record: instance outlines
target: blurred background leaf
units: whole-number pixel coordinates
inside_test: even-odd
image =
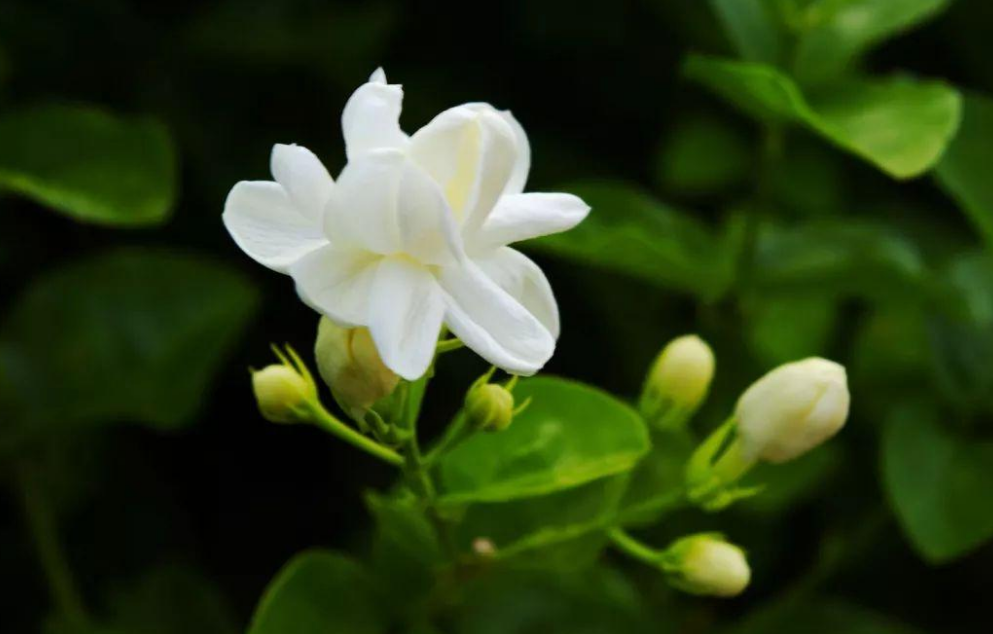
[[[76,425],[132,420],[161,429],[171,429],[190,422],[205,393],[206,384],[241,334],[258,302],[255,292],[239,274],[211,260],[175,252],[120,250],[60,267],[37,280],[13,307],[0,328],[0,367],[14,415],[4,417],[4,442],[56,433]]]
[[[0,114],[0,190],[8,190],[31,198],[79,221],[120,227],[158,225],[165,222],[175,203],[176,189],[176,157],[171,139],[162,124],[152,119],[116,117],[96,108],[80,106],[47,105]]]

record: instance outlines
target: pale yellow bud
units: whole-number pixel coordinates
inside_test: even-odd
[[[845,368],[834,362],[819,358],[808,359],[779,366],[751,385],[740,397],[736,410],[738,433],[744,457],[779,463],[793,459],[822,443],[838,432],[846,422],[850,401]]]
[[[497,384],[486,383],[472,388],[466,396],[466,414],[474,427],[492,431],[500,431],[506,429],[511,424],[514,414],[514,399],[512,393],[506,388]]]
[[[715,534],[700,534],[680,539],[667,550],[666,557],[673,563],[666,567],[675,570],[676,574],[673,583],[682,590],[695,594],[722,597],[733,597],[743,592],[750,582],[751,573],[744,551]]]
[[[653,402],[681,408],[685,410],[694,410],[705,398],[714,374],[715,364],[714,355],[709,345],[696,335],[685,335],[673,340],[661,351],[650,370],[645,387],[645,402]]]
[[[341,405],[353,413],[361,413],[371,408],[373,404],[392,393],[399,382],[399,377],[384,364],[368,330],[364,328],[341,328],[323,316],[319,324],[315,353],[319,373]]]
[[[316,387],[296,370],[288,365],[271,365],[252,373],[252,386],[260,411],[265,418],[273,422],[284,423],[296,422],[301,419],[299,414],[300,408],[316,398]]]

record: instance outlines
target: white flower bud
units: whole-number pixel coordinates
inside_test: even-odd
[[[750,582],[751,573],[744,551],[739,547],[724,540],[720,535],[707,533],[686,537],[675,542],[666,552],[665,557],[673,563],[666,566],[677,574],[672,581],[678,588],[694,594],[723,597],[733,597],[743,592]]]
[[[837,363],[820,358],[809,358],[801,361],[785,364],[773,370],[751,385],[740,397],[735,411],[743,456],[775,463],[785,462],[795,458],[827,440],[842,428],[847,418],[850,400],[845,368]]]
[[[709,345],[696,335],[686,335],[675,339],[668,343],[657,357],[647,377],[642,398],[642,410],[648,418],[653,418],[664,413],[666,409],[675,408],[687,414],[695,410],[705,398],[714,374],[715,364],[714,355]]]
[[[316,398],[316,389],[312,382],[288,365],[274,364],[252,373],[252,386],[261,413],[268,420],[279,423],[291,423],[300,420],[299,409]]]
[[[466,413],[470,422],[475,428],[490,431],[501,431],[510,426],[514,415],[514,398],[512,394],[506,387],[496,384],[485,383],[471,388],[466,397]]]
[[[392,394],[400,378],[384,364],[368,330],[364,328],[349,329],[340,327],[322,316],[319,324],[315,353],[319,373],[338,401],[350,414],[359,416],[381,399]]]

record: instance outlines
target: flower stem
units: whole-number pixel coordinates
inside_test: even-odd
[[[647,546],[632,536],[623,529],[619,527],[615,527],[608,530],[607,533],[613,544],[618,550],[635,559],[651,565],[657,565],[660,559],[661,553]]]
[[[465,439],[468,420],[464,410],[460,410],[445,432],[443,436],[428,452],[424,461],[426,466],[429,468],[447,451]]]
[[[313,422],[332,434],[360,449],[389,464],[396,466],[403,466],[405,460],[398,453],[361,434],[332,415],[318,403],[314,403],[309,409]]]
[[[72,622],[81,625],[89,622],[83,599],[77,587],[60,541],[55,516],[39,480],[35,466],[23,461],[15,470],[21,495],[26,521],[34,542],[39,562],[44,572],[52,598],[59,613]]]

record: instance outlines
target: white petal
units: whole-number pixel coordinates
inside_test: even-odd
[[[531,161],[531,151],[529,141],[525,131],[522,126],[509,110],[498,111],[489,104],[481,103],[471,103],[466,105],[475,109],[490,109],[498,113],[510,127],[514,134],[516,145],[517,154],[512,173],[503,193],[508,194],[517,194],[523,192],[529,173]]]
[[[293,204],[284,189],[278,183],[267,181],[241,181],[233,187],[226,200],[222,218],[226,228],[240,248],[259,263],[279,272],[286,272],[289,266],[308,253],[328,243],[320,226]]]
[[[388,84],[384,69],[382,67],[378,67],[371,75],[368,81],[372,83]]]
[[[395,150],[375,150],[347,164],[341,173],[331,193],[324,218],[324,228],[327,238],[336,244],[357,246],[380,254],[390,254],[399,252],[401,246],[396,207],[398,189],[406,160],[402,152]]]
[[[542,270],[535,263],[522,253],[508,247],[502,247],[483,257],[473,259],[493,281],[530,311],[548,330],[553,338],[557,339],[560,332],[559,310],[550,285]]]
[[[367,151],[378,148],[404,148],[408,139],[399,127],[399,118],[402,107],[403,90],[399,84],[385,84],[385,74],[376,71],[367,83],[359,87],[352,95],[346,104],[342,116],[342,125],[347,157],[351,160]]]
[[[455,335],[484,359],[508,372],[525,375],[535,374],[548,360],[554,351],[555,343],[553,336],[539,320],[470,261],[461,266],[444,267],[439,278],[446,302],[445,322]]]
[[[285,190],[295,205],[312,219],[315,224],[319,225],[333,185],[333,179],[319,159],[309,150],[301,146],[277,144],[273,147],[271,158],[271,170],[274,178]]]
[[[385,258],[379,263],[370,299],[368,319],[370,331],[383,362],[392,370],[407,380],[416,380],[425,374],[432,360],[442,323],[444,308],[440,290],[433,276],[423,267],[401,258]]]
[[[424,168],[441,187],[458,219],[462,222],[464,234],[475,231],[486,218],[510,180],[517,154],[516,142],[510,125],[496,111],[467,106],[460,106],[445,111],[411,137],[410,154],[414,161]]]
[[[571,229],[585,219],[591,208],[577,196],[563,193],[526,193],[505,196],[500,199],[492,213],[488,217],[480,232],[473,236],[472,248],[491,248],[546,235],[562,232]]]
[[[290,268],[299,296],[306,304],[344,327],[367,326],[369,299],[380,257],[365,251],[339,248],[332,245],[326,245],[302,258]]]
[[[462,257],[463,251],[461,236],[455,223],[453,214],[438,186],[423,170],[407,160],[400,180],[397,202],[397,220],[401,250],[419,261],[430,264],[450,264]]]

